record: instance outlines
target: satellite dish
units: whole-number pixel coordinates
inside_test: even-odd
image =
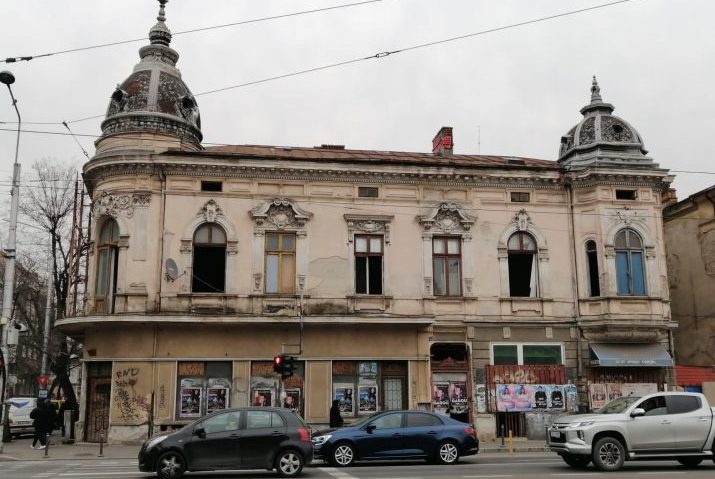
[[[178,268],[176,263],[173,259],[169,258],[165,261],[165,276],[167,280],[174,281],[178,278],[179,274],[178,273]]]

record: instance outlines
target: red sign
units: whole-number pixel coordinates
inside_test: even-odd
[[[47,389],[48,384],[49,380],[49,376],[47,375],[39,375],[37,378],[37,382],[41,390],[42,389]]]

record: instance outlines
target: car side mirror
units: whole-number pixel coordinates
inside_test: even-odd
[[[636,408],[631,412],[630,416],[634,418],[637,417],[643,416],[647,413],[646,412],[643,408]]]
[[[372,433],[376,428],[377,427],[373,424],[369,424],[371,425],[366,426],[366,432],[368,433]]]
[[[204,428],[203,427],[199,427],[195,429],[194,429],[193,433],[196,437],[197,436],[202,439],[206,437],[206,433]]]

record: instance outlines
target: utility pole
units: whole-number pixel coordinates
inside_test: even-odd
[[[47,281],[47,291],[45,317],[43,336],[42,361],[41,364],[41,374],[46,376],[48,368],[49,348],[51,333],[52,307],[53,291],[54,263],[52,255],[52,236],[50,236],[50,242],[48,252],[48,258],[51,263],[48,268]]]

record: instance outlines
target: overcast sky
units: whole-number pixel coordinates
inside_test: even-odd
[[[298,76],[201,96],[202,92],[239,84],[598,5],[609,0],[385,0],[352,7],[175,36],[171,45],[181,55],[178,64],[186,83],[198,99],[205,143],[312,146],[324,143],[344,144],[347,148],[429,152],[433,136],[442,125],[454,127],[456,153],[522,156],[556,161],[560,137],[582,118],[578,110],[590,100],[591,76],[597,75],[604,101],[615,104],[615,114],[630,122],[639,131],[655,161],[676,174],[675,184],[680,199],[715,183],[715,157],[711,141],[715,131],[715,45],[713,0],[636,0],[578,14]],[[137,49],[148,42],[139,42],[0,65],[18,78],[13,88],[27,130],[68,132],[62,125],[37,125],[29,122],[63,122],[104,114],[114,87],[125,80],[138,60]],[[159,9],[155,0],[1,0],[0,58],[34,55],[128,39],[146,38]],[[351,3],[355,0],[171,0],[166,8],[167,24],[172,32]],[[26,173],[34,160],[47,156],[62,161],[86,161],[72,137],[25,133],[21,137],[20,160]],[[8,122],[0,133],[0,204],[8,203],[16,125]],[[69,124],[76,134],[99,135],[101,118]],[[16,121],[6,88],[0,92],[0,122]],[[79,137],[80,144],[93,156],[93,138]]]

